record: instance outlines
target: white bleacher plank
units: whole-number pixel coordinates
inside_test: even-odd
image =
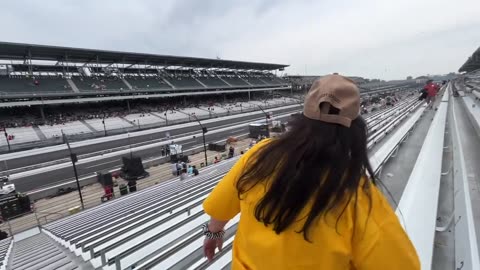
[[[382,146],[381,148],[376,151],[374,155],[370,157],[370,161],[374,172],[377,172],[383,164],[393,152],[398,145],[401,141],[413,127],[423,113],[426,108],[422,106],[397,130],[393,134]]]
[[[29,142],[37,141],[40,139],[39,138],[35,131],[32,127],[20,127],[16,128],[8,128],[6,129],[8,134],[13,135],[14,135],[15,138],[13,140],[9,141],[11,145]],[[0,145],[7,145],[7,144],[4,138],[0,139]],[[3,131],[2,133],[2,138],[3,136]]]
[[[133,126],[120,118],[116,117],[111,117],[109,118],[105,118],[105,128],[108,130],[120,129],[125,128],[129,128]],[[104,127],[102,121],[104,120],[100,119],[88,119],[84,121],[91,126],[96,130],[99,131],[103,131]]]
[[[205,116],[209,116],[210,114],[209,112],[202,109],[196,108],[182,108],[184,109],[179,109],[180,112],[185,114],[184,117],[184,118],[188,118],[188,115],[195,115],[198,117]]]
[[[213,270],[217,270],[222,269],[226,266],[230,264],[232,256],[232,249],[229,250],[229,251],[224,254],[218,259],[206,268],[206,269]]]
[[[416,249],[420,259],[422,269],[430,269],[432,264],[434,240],[437,216],[437,210],[440,187],[445,129],[448,103],[441,102],[437,112],[426,136],[425,141],[422,147],[398,205],[396,212],[400,220]]]
[[[124,118],[132,122],[136,123],[137,127],[139,121],[141,127],[143,125],[159,124],[164,122],[164,121],[157,117],[153,115],[146,113],[137,113],[133,114],[130,114],[125,116]]]
[[[203,212],[203,207],[200,205],[191,210],[191,215],[186,214],[173,218],[168,221],[163,223],[156,228],[148,232],[136,237],[131,241],[125,244],[106,252],[106,256],[107,260],[114,257],[116,255],[127,250],[132,246],[138,244],[142,241],[146,240],[152,235],[171,228],[175,228],[174,232],[167,235],[164,239],[165,243],[172,241],[176,236],[181,235],[190,230],[195,226],[199,226],[209,220],[209,217],[205,215],[201,215],[190,222],[189,222],[180,226],[180,222],[184,221],[184,219],[190,216],[194,216],[195,214]],[[155,250],[155,243],[145,247],[145,251],[147,251],[142,254],[148,254]],[[108,246],[107,244],[96,249],[100,251]]]
[[[455,231],[455,258],[457,262],[463,262],[464,269],[480,269],[480,262],[476,231],[474,226],[476,226],[473,211],[470,190],[473,190],[471,183],[468,178],[464,153],[463,149],[464,147],[459,135],[459,130],[456,117],[455,108],[455,102],[452,102],[453,129],[451,128],[453,135],[453,146],[454,151],[453,158],[453,166],[455,168],[454,180],[454,184],[456,191],[454,198],[455,212],[454,211]],[[476,118],[479,123],[480,125],[480,118]],[[469,108],[476,109],[471,107]]]
[[[61,137],[62,135],[62,131],[67,135],[81,134],[86,133],[91,133],[91,130],[85,125],[82,122],[78,121],[72,121],[74,122],[69,122],[64,124],[50,125],[40,125],[39,127],[42,132],[48,138],[57,137]]]

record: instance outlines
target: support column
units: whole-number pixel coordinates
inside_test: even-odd
[[[250,102],[251,98],[251,94],[249,90],[248,92],[248,99]]]
[[[224,92],[223,95],[225,104],[227,100],[226,95]]]
[[[129,100],[127,100],[127,104],[128,112],[131,113],[131,110]]]
[[[185,95],[184,98],[184,106],[187,106],[187,99]]]
[[[40,108],[40,112],[43,123],[47,122],[46,121],[45,115],[44,113],[44,109],[43,105],[38,108]]]

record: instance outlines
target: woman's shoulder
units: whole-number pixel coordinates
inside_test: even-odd
[[[397,217],[392,206],[380,188],[369,179],[367,177],[363,177],[362,182],[359,188],[358,195],[358,203],[360,204],[360,208],[364,211],[369,218],[379,226],[387,222],[391,221],[392,218],[397,220]]]

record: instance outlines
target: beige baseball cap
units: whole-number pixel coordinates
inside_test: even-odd
[[[304,107],[304,114],[307,118],[342,125],[346,127],[350,127],[352,121],[358,117],[360,112],[360,95],[359,90],[353,81],[345,77],[338,75],[327,75],[315,81],[309,91],[305,98]],[[338,114],[328,114],[331,106],[339,110]]]

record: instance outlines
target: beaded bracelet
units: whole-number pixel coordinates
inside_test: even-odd
[[[218,232],[212,233],[214,232],[209,231],[208,226],[208,224],[203,224],[202,227],[203,234],[207,237],[206,238],[215,240],[216,239],[220,239],[224,237],[225,231],[223,230]]]

